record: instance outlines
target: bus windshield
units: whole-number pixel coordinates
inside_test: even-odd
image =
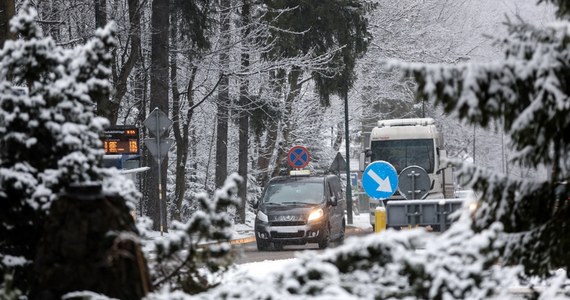
[[[265,192],[263,199],[263,203],[274,204],[279,204],[288,202],[292,202],[312,204],[320,204],[323,200],[324,188],[322,182],[313,182],[292,181],[288,182],[271,183]]]
[[[392,140],[372,141],[371,146],[372,154],[371,161],[382,160],[388,162],[394,166],[398,174],[407,166],[416,165],[422,167],[429,173],[433,173],[434,169],[434,143],[433,139],[416,139],[412,140]]]

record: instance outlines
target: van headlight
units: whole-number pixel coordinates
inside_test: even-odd
[[[324,212],[322,208],[320,208],[311,212],[308,218],[308,222],[314,221],[320,219],[324,214]]]
[[[258,211],[257,215],[257,219],[258,219],[263,222],[268,222],[268,216],[264,213],[262,211]]]

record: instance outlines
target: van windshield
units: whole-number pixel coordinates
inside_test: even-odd
[[[322,202],[323,200],[324,187],[322,182],[308,182],[296,181],[294,182],[285,182],[273,183],[268,186],[263,198],[263,202],[269,204],[280,204],[288,202],[292,202],[312,204],[317,204]]]
[[[382,160],[391,164],[395,167],[398,174],[407,166],[416,165],[421,167],[427,171],[427,173],[433,173],[434,169],[434,143],[433,139],[414,139],[412,140],[394,140],[372,141],[371,145],[372,155],[372,161]]]

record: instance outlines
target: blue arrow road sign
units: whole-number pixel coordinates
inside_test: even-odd
[[[362,176],[362,185],[366,193],[372,198],[380,200],[386,199],[393,195],[397,189],[398,185],[398,175],[395,168],[390,163],[383,161],[375,161],[367,166]]]

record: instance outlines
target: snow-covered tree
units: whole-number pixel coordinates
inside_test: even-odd
[[[61,193],[69,184],[101,182],[106,192],[116,192],[130,203],[137,201],[140,197],[132,182],[119,175],[115,169],[99,168],[103,152],[99,134],[109,122],[95,115],[95,99],[108,96],[111,90],[109,78],[112,58],[110,51],[115,45],[113,24],[97,32],[96,37],[85,45],[66,50],[56,45],[53,39],[44,36],[35,22],[36,11],[25,4],[18,16],[12,20],[12,26],[21,38],[15,41],[7,41],[0,55],[0,165],[0,272],[3,276],[0,282],[0,298],[17,297],[21,292],[26,295],[36,284],[32,267],[40,238],[44,233],[44,223],[51,207],[55,207]],[[158,241],[146,240],[147,248],[153,251],[146,255],[153,258],[152,271],[153,286],[180,288],[189,293],[195,293],[211,287],[206,269],[213,273],[218,272],[231,262],[230,248],[227,242],[231,237],[232,218],[226,213],[228,208],[237,206],[236,193],[240,177],[234,176],[228,179],[223,189],[215,193],[213,201],[205,195],[198,195],[201,211],[193,215],[187,224],[177,223],[171,238]],[[148,219],[141,218],[140,229],[145,229],[143,222]],[[219,242],[214,245],[199,245],[205,242]]]
[[[165,288],[177,289],[189,294],[195,294],[210,289],[218,283],[214,280],[216,274],[220,274],[227,269],[232,262],[232,254],[229,241],[232,236],[232,230],[233,218],[226,212],[230,208],[235,208],[240,204],[237,194],[238,186],[242,179],[236,174],[232,174],[226,180],[223,187],[215,192],[213,199],[209,199],[204,192],[196,197],[200,206],[200,211],[194,213],[187,223],[174,221],[170,234],[170,238],[155,241],[147,239],[147,256],[153,257],[150,264],[154,287],[158,290]],[[144,236],[146,231],[145,225],[142,221],[139,226]]]
[[[569,226],[570,209],[567,183],[570,178],[570,117],[570,93],[568,77],[570,70],[569,24],[565,22],[541,29],[525,24],[509,24],[509,36],[501,41],[505,50],[505,61],[485,64],[466,64],[455,66],[430,66],[406,65],[407,73],[416,77],[420,97],[427,98],[444,107],[446,111],[470,124],[486,127],[494,124],[503,129],[510,138],[509,143],[514,152],[510,164],[532,169],[544,167],[551,171],[546,181],[535,178],[511,178],[472,166],[463,168],[464,176],[471,177],[474,188],[482,193],[480,206],[475,217],[474,229],[481,230],[497,222],[503,223],[506,242],[501,250],[503,262],[510,264],[523,264],[528,273],[546,275],[555,268],[570,266],[570,240],[564,230]]]
[[[98,136],[109,122],[105,119],[96,116],[94,104],[96,99],[109,96],[111,89],[109,81],[111,59],[110,49],[115,46],[114,29],[112,25],[96,32],[96,37],[82,46],[66,49],[56,45],[53,39],[44,37],[40,28],[35,21],[37,12],[25,3],[20,12],[11,22],[11,28],[19,36],[19,40],[7,41],[0,53],[0,258],[0,272],[15,272],[14,283],[25,292],[32,277],[30,269],[43,228],[43,224],[51,204],[66,186],[75,183],[102,182],[106,190],[112,189],[133,202],[138,194],[132,182],[119,178],[119,173],[99,168],[103,153],[102,144]]]

